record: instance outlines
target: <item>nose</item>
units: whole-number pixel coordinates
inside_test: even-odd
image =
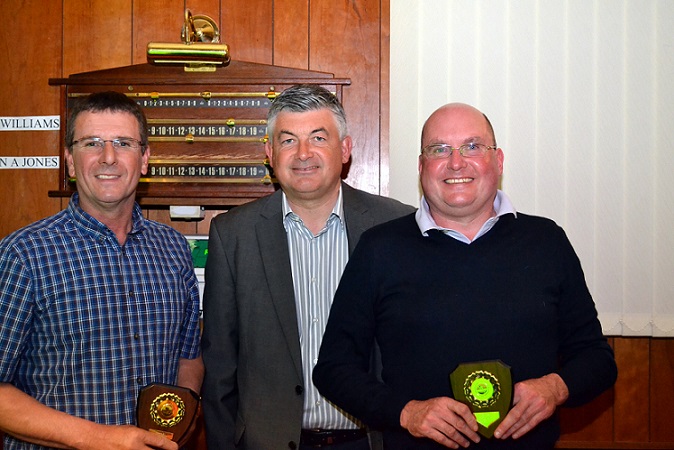
[[[313,149],[312,148],[311,143],[301,140],[298,142],[297,151],[297,158],[301,160],[305,160],[311,157],[313,153]]]
[[[116,158],[117,154],[115,149],[111,141],[105,141],[104,146],[100,154],[99,161],[102,164],[107,164],[109,165],[116,164]]]
[[[452,153],[447,160],[447,167],[453,170],[458,170],[464,167],[466,164],[465,158],[463,157],[458,149],[453,149]]]

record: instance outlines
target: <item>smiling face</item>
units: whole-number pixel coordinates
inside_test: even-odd
[[[421,154],[419,158],[419,171],[422,188],[432,216],[438,225],[449,227],[457,222],[462,223],[484,222],[493,215],[493,203],[503,169],[503,154],[501,149],[487,150],[483,157],[475,158],[462,157],[456,149],[449,158],[443,159],[429,159]],[[422,134],[422,148],[432,144],[448,144],[455,148],[471,142],[490,146],[495,145],[493,133],[482,113],[475,108],[462,104],[449,104],[435,111],[426,122]]]
[[[140,176],[147,173],[149,154],[149,148],[143,153],[141,149],[129,150],[115,149],[109,141],[102,150],[84,150],[75,144],[66,154],[66,160],[70,175],[75,176],[82,209],[98,219],[117,213],[130,214],[135,200],[135,192]],[[133,114],[126,112],[116,112],[104,111],[98,112],[84,111],[75,118],[74,140],[78,141],[84,138],[96,137],[106,140],[118,138],[129,138],[140,140],[141,136],[137,119]]]
[[[347,136],[341,140],[335,117],[329,109],[319,109],[302,112],[281,111],[276,118],[272,135],[266,146],[266,152],[275,175],[289,200],[294,203],[334,201],[339,190],[342,167],[348,161],[351,151],[351,138]]]

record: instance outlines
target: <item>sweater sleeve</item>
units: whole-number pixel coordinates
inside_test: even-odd
[[[364,233],[346,267],[334,299],[325,333],[322,342],[318,362],[313,372],[313,382],[325,397],[370,426],[377,428],[399,426],[399,417],[406,400],[397,396],[393,391],[378,379],[370,368],[371,356],[375,340],[375,319],[374,308],[378,297],[377,289],[372,279],[373,247],[368,239],[368,233]]]
[[[564,277],[560,292],[560,347],[559,351],[560,363],[559,373],[569,389],[569,397],[565,406],[579,406],[589,401],[613,385],[617,377],[617,369],[613,352],[602,333],[595,305],[587,286],[580,262],[563,230],[559,229],[561,234],[559,248],[560,259],[563,263]]]

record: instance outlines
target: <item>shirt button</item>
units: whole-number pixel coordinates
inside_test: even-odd
[[[135,332],[133,336],[135,340],[138,340],[140,336],[139,333]]]
[[[295,388],[295,391],[297,395],[302,395],[304,391],[303,387],[299,385],[298,384]]]
[[[142,384],[142,377],[137,377],[136,382],[137,380],[137,384]]]

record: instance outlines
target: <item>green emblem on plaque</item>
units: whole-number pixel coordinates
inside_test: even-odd
[[[472,373],[466,378],[464,385],[464,393],[468,401],[472,404],[479,407],[486,407],[490,406],[496,402],[500,395],[500,384],[497,378],[489,372],[480,370]]]
[[[450,374],[450,383],[456,400],[468,405],[476,418],[479,426],[479,433],[488,438],[492,437],[495,429],[505,417],[510,408],[512,396],[512,382],[510,372],[510,367],[497,360],[460,364],[455,371]]]

